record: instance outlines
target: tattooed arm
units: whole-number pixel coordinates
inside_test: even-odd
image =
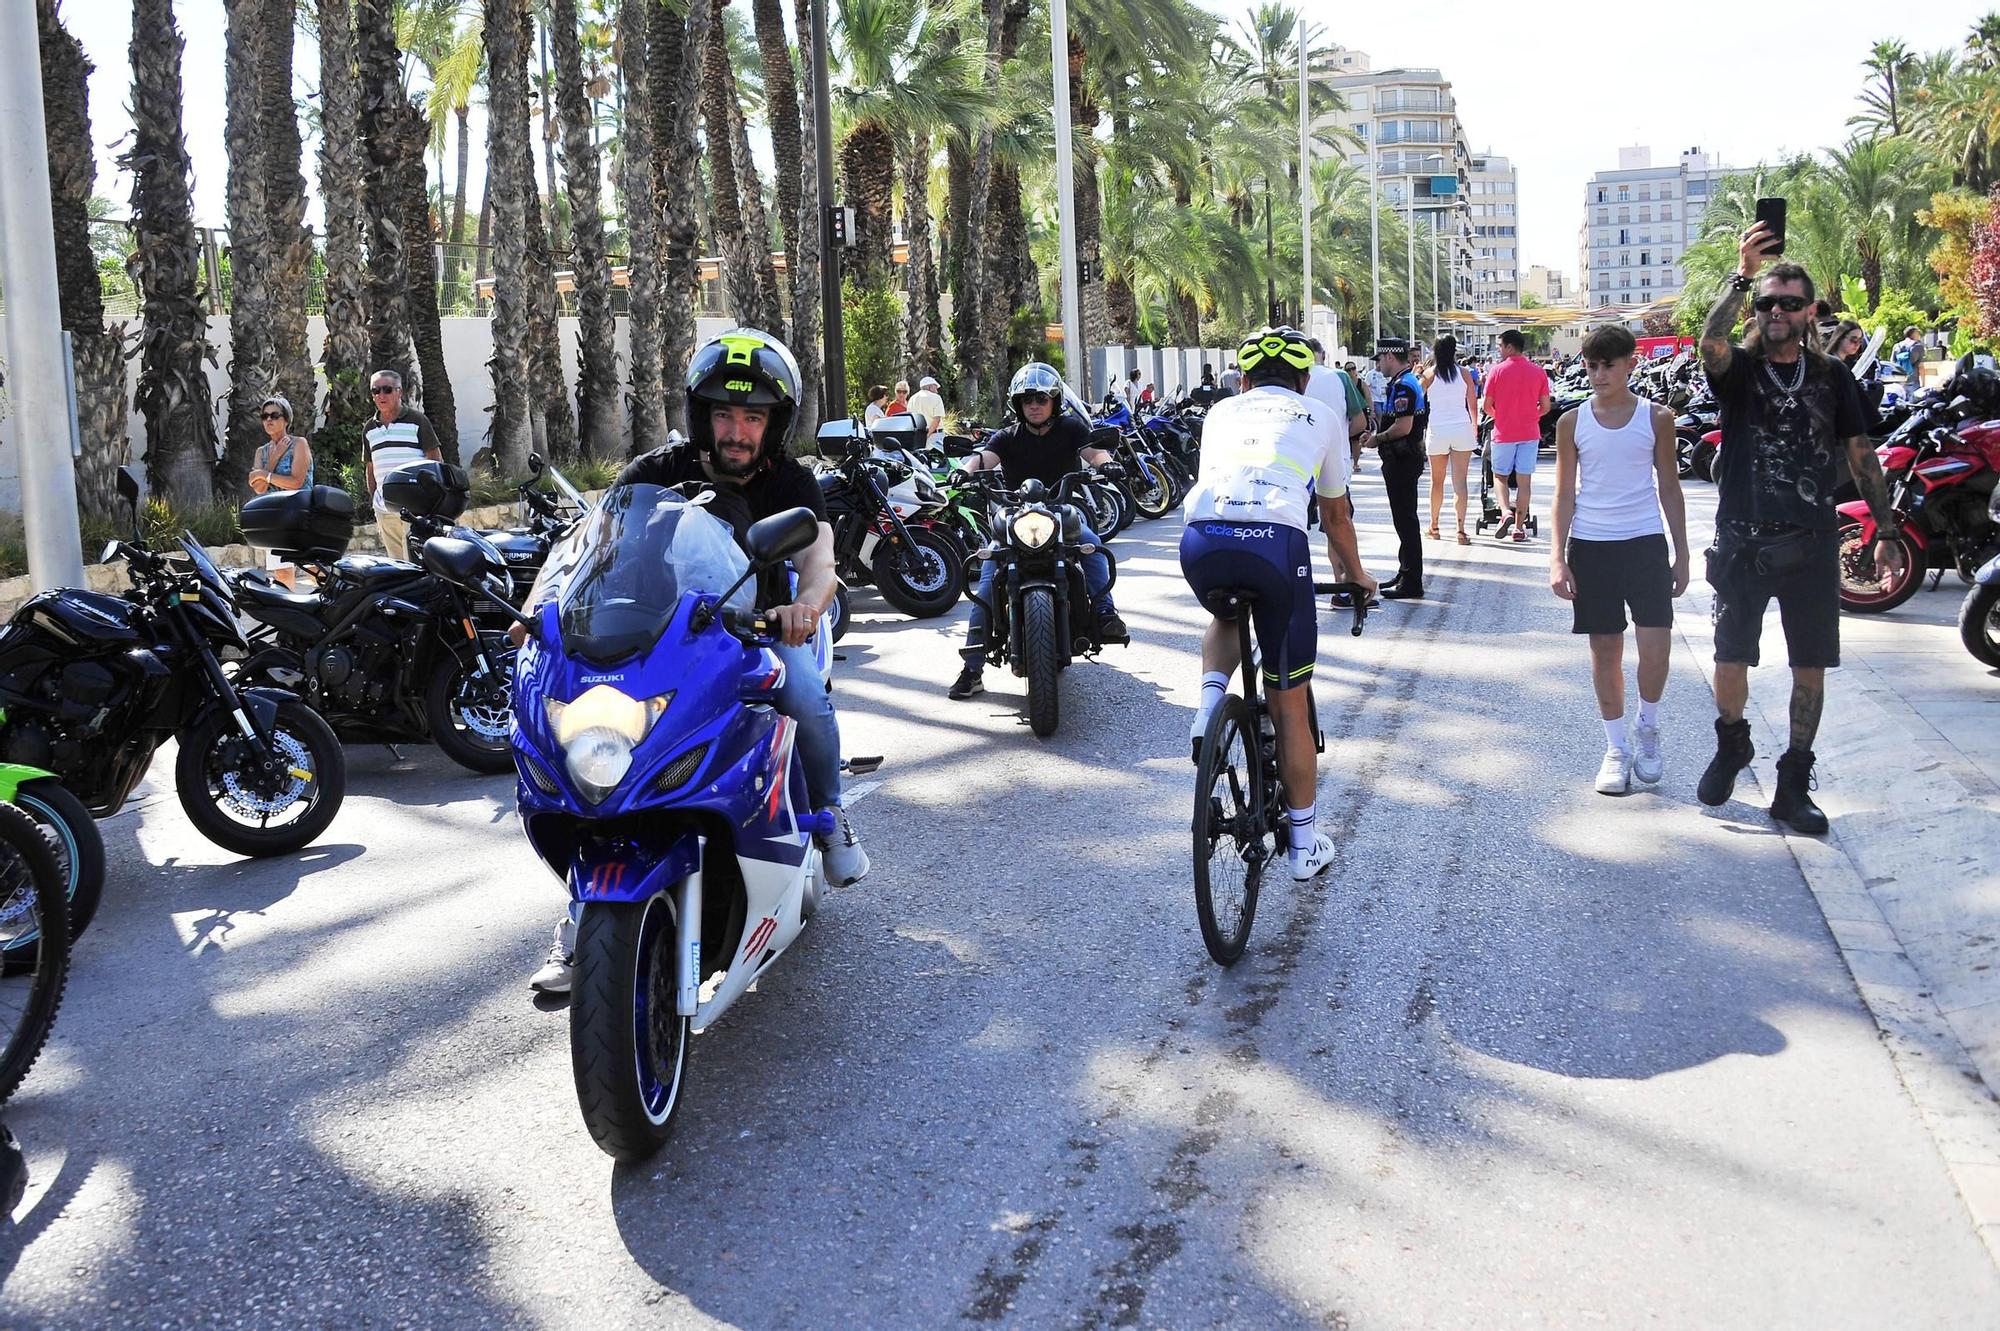
[[[1735,354],[1731,333],[1743,308],[1744,294],[1731,287],[1725,289],[1708,317],[1699,342],[1703,365],[1713,386],[1727,374]],[[1743,234],[1739,247],[1739,272],[1743,278],[1753,279],[1768,256],[1764,247],[1772,238],[1769,226],[1759,221]]]
[[[1856,435],[1844,441],[1851,472],[1858,491],[1867,504],[1878,530],[1893,531],[1898,524],[1892,507],[1885,475],[1871,441],[1864,435]]]

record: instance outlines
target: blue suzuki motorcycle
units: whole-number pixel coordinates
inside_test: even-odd
[[[616,488],[554,548],[520,618],[529,630],[515,667],[513,723],[518,805],[530,844],[580,904],[570,1016],[573,1073],[584,1122],[601,1149],[621,1161],[647,1158],[667,1141],[685,1092],[691,1036],[714,1023],[789,946],[815,911],[822,883],[817,833],[831,833],[831,815],[812,813],[794,744],[796,725],[771,705],[784,671],[755,607],[755,587],[816,538],[817,521],[804,507],[773,515],[749,529],[747,560],[728,525],[676,490],[631,484]],[[505,570],[472,543],[436,537],[424,549],[427,568],[504,602]],[[829,641],[823,620],[818,643],[823,665]]]

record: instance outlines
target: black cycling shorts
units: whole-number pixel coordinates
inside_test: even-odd
[[[1232,591],[1244,594],[1250,602],[1256,641],[1261,652],[1264,681],[1275,691],[1303,685],[1311,676],[1317,653],[1317,623],[1307,533],[1285,524],[1202,520],[1186,526],[1179,549],[1184,576],[1210,614],[1233,621],[1239,610],[1226,604],[1220,593]]]
[[[1721,541],[1709,559],[1708,580],[1714,589],[1715,661],[1758,666],[1764,617],[1771,599],[1777,600],[1792,668],[1833,668],[1839,666],[1839,538],[1836,532],[1813,533],[1809,555],[1801,567],[1777,577],[1757,573],[1751,553],[1741,545]]]
[[[1622,634],[1627,626],[1626,610],[1629,605],[1632,623],[1642,628],[1666,628],[1672,625],[1672,565],[1670,549],[1664,533],[1622,540],[1598,541],[1571,538],[1566,555],[1575,586],[1573,606],[1573,632],[1579,634]]]

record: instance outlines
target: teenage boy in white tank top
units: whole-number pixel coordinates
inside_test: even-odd
[[[1622,324],[1595,328],[1583,341],[1582,352],[1593,389],[1592,399],[1561,417],[1557,429],[1557,471],[1550,581],[1555,594],[1573,604],[1573,633],[1589,635],[1593,682],[1608,745],[1594,787],[1601,794],[1626,794],[1634,776],[1649,786],[1661,781],[1663,761],[1657,709],[1668,677],[1673,601],[1687,590],[1690,567],[1684,501],[1679,482],[1672,411],[1631,392],[1627,384],[1636,362],[1636,339]],[[1637,637],[1639,708],[1636,727],[1627,733],[1622,655],[1627,606]]]

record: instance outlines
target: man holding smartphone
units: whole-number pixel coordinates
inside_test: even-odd
[[[1846,367],[1808,347],[1815,288],[1804,268],[1780,262],[1758,276],[1766,261],[1782,248],[1782,232],[1759,220],[1741,238],[1738,269],[1709,316],[1699,344],[1708,380],[1721,408],[1722,443],[1714,466],[1719,502],[1707,574],[1714,591],[1717,752],[1698,784],[1698,798],[1711,807],[1729,799],[1738,774],[1754,757],[1746,708],[1749,668],[1758,664],[1763,616],[1773,597],[1779,605],[1793,676],[1788,750],[1779,760],[1771,816],[1797,832],[1823,835],[1829,823],[1810,795],[1814,743],[1823,707],[1825,671],[1839,664],[1839,549],[1834,501],[1837,459],[1844,450],[1855,482],[1882,532],[1895,529],[1885,478],[1867,436],[1860,390]],[[1730,339],[1746,296],[1754,287],[1754,335],[1739,346]],[[1872,554],[1878,566],[1894,572],[1903,554],[1894,540],[1878,540]]]

